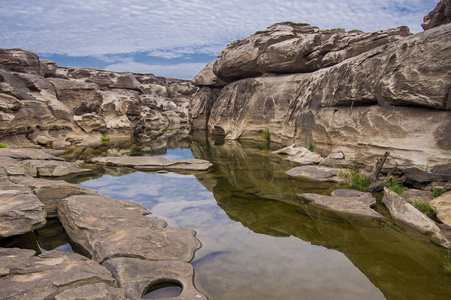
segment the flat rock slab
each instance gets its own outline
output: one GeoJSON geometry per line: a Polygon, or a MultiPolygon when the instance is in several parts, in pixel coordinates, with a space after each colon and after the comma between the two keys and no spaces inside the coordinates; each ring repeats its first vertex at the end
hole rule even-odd
{"type": "Polygon", "coordinates": [[[294,143],[293,145],[271,152],[274,154],[285,154],[289,156],[283,159],[286,160],[302,165],[307,165],[316,164],[320,163],[323,159],[320,155],[311,151],[304,147],[297,147],[295,147],[294,143]]]}
{"type": "Polygon", "coordinates": [[[90,189],[88,189],[76,184],[71,184],[61,180],[52,180],[40,178],[35,178],[28,176],[13,176],[9,179],[15,183],[27,186],[45,206],[47,217],[57,217],[57,207],[60,200],[74,195],[87,194],[98,195],[97,191],[90,189]]]}
{"type": "Polygon", "coordinates": [[[169,299],[186,300],[193,300],[195,299],[204,300],[208,299],[196,289],[193,284],[194,271],[192,266],[187,263],[179,261],[147,261],[134,258],[124,258],[113,258],[107,261],[103,264],[113,275],[117,279],[120,286],[125,289],[125,294],[128,299],[141,299],[146,290],[153,285],[160,283],[179,283],[183,290],[179,296],[169,299]]]}
{"type": "Polygon", "coordinates": [[[346,182],[346,178],[339,177],[340,172],[343,169],[337,168],[333,168],[322,166],[313,166],[307,165],[309,166],[302,166],[296,167],[285,172],[287,175],[295,177],[305,177],[316,181],[325,182],[346,182]]]}
{"type": "Polygon", "coordinates": [[[2,167],[0,167],[0,238],[2,238],[25,233],[42,227],[46,224],[46,213],[44,204],[40,202],[38,198],[24,185],[11,183],[6,175],[6,170],[2,167]]]}
{"type": "Polygon", "coordinates": [[[384,193],[383,202],[390,212],[393,218],[400,221],[424,234],[432,234],[440,232],[440,230],[436,224],[430,219],[425,215],[409,203],[396,193],[384,186],[384,193]]]}
{"type": "Polygon", "coordinates": [[[328,196],[310,193],[306,193],[298,195],[311,202],[315,205],[339,212],[356,215],[377,218],[384,218],[384,217],[372,209],[371,209],[369,205],[359,200],[356,200],[352,198],[332,196],[328,196]]]}
{"type": "Polygon", "coordinates": [[[437,218],[442,222],[450,226],[451,226],[451,192],[446,192],[446,193],[436,198],[430,202],[430,205],[438,210],[436,214],[437,218]]]}
{"type": "Polygon", "coordinates": [[[338,197],[342,197],[353,200],[356,200],[364,203],[371,207],[375,206],[376,204],[376,198],[372,196],[372,194],[368,192],[364,192],[352,189],[337,189],[337,190],[332,191],[331,196],[338,197]]]}
{"type": "MultiPolygon", "coordinates": [[[[52,299],[62,293],[72,289],[95,284],[103,284],[110,289],[114,290],[120,294],[122,290],[117,288],[116,281],[108,270],[94,261],[86,258],[77,254],[61,252],[54,250],[46,252],[38,256],[34,256],[34,251],[15,248],[0,248],[0,299],[52,299]]],[[[57,299],[71,299],[58,297],[57,299]]],[[[124,297],[116,299],[126,299],[124,297]]]]}
{"type": "Polygon", "coordinates": [[[113,200],[107,197],[98,195],[76,195],[64,199],[58,203],[58,217],[72,240],[79,244],[91,254],[93,259],[101,263],[113,257],[133,257],[150,260],[178,260],[188,262],[193,258],[195,250],[202,246],[195,236],[195,231],[183,228],[166,228],[166,222],[158,218],[144,216],[149,213],[142,205],[127,201],[113,200]]]}
{"type": "Polygon", "coordinates": [[[122,156],[120,157],[101,157],[93,158],[92,161],[116,166],[131,167],[139,170],[148,171],[166,170],[169,171],[179,171],[183,170],[192,171],[206,171],[210,169],[213,165],[209,162],[205,160],[197,159],[187,159],[171,161],[163,157],[147,156],[122,156]]]}

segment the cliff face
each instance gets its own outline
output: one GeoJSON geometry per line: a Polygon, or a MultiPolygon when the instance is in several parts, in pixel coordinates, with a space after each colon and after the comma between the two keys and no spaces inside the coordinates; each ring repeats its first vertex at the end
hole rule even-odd
{"type": "Polygon", "coordinates": [[[415,35],[410,35],[404,27],[373,33],[349,32],[329,30],[322,31],[305,24],[282,23],[274,25],[246,39],[232,43],[222,52],[214,63],[206,67],[193,81],[202,89],[194,98],[191,118],[196,129],[206,129],[211,132],[223,134],[232,139],[247,139],[256,137],[268,127],[272,141],[289,144],[294,142],[301,146],[315,145],[315,149],[325,155],[333,151],[343,151],[348,159],[371,164],[386,151],[391,151],[388,165],[397,163],[406,173],[407,177],[416,181],[451,180],[451,24],[440,26],[415,35]]]}
{"type": "Polygon", "coordinates": [[[59,67],[52,61],[40,60],[36,54],[19,49],[0,49],[0,137],[4,138],[23,135],[33,142],[46,140],[61,144],[66,143],[62,136],[80,140],[99,139],[100,134],[122,136],[134,135],[141,138],[147,138],[161,134],[169,128],[176,129],[185,127],[185,131],[189,132],[189,119],[188,112],[192,98],[198,89],[188,81],[159,77],[149,74],[119,73],[89,69],[67,68],[59,67]]]}

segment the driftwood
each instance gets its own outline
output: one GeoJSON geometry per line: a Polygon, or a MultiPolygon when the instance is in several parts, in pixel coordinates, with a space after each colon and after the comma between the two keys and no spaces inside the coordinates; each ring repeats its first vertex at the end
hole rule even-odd
{"type": "Polygon", "coordinates": [[[386,179],[380,180],[379,178],[380,172],[387,158],[390,154],[389,152],[385,152],[383,157],[378,159],[377,160],[375,165],[373,168],[371,176],[371,184],[368,189],[369,192],[377,192],[382,191],[384,186],[387,184],[390,177],[396,170],[397,168],[397,163],[395,163],[395,166],[390,170],[385,178],[386,179]]]}

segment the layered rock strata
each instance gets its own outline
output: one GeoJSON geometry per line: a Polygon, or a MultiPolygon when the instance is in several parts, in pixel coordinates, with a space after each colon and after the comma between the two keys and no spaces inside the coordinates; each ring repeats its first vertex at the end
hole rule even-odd
{"type": "MultiPolygon", "coordinates": [[[[0,138],[4,139],[9,137],[24,136],[30,141],[36,144],[63,146],[77,140],[93,142],[93,138],[98,141],[102,134],[125,137],[135,136],[139,138],[158,135],[168,128],[181,128],[189,126],[189,109],[192,98],[198,89],[188,81],[159,77],[149,74],[122,73],[88,69],[58,67],[54,62],[39,59],[36,54],[20,49],[0,49],[0,138]]],[[[24,140],[9,139],[13,142],[21,144],[24,140]]]]}
{"type": "Polygon", "coordinates": [[[337,31],[321,31],[304,24],[281,23],[275,25],[244,40],[234,42],[220,54],[212,69],[210,65],[201,74],[211,71],[210,77],[215,76],[230,83],[220,89],[216,83],[207,86],[206,80],[199,84],[202,88],[193,101],[192,122],[196,129],[207,129],[212,133],[221,134],[231,139],[253,139],[268,127],[272,141],[288,144],[295,143],[299,146],[313,144],[318,153],[325,156],[332,152],[342,152],[348,160],[372,165],[386,150],[391,153],[385,167],[390,168],[396,163],[406,174],[408,180],[426,183],[432,181],[451,181],[451,127],[450,119],[451,99],[449,95],[451,78],[451,24],[445,25],[412,35],[402,28],[371,34],[337,31]],[[376,37],[380,43],[368,43],[369,47],[361,47],[360,37],[376,37]],[[342,56],[333,54],[337,46],[345,42],[346,55],[342,56]],[[306,67],[307,60],[296,61],[298,55],[311,56],[314,67],[306,67]],[[330,64],[328,57],[339,57],[330,64]],[[322,56],[314,52],[327,53],[322,56]],[[310,43],[293,42],[302,40],[310,43]],[[272,55],[280,52],[284,55],[272,55]]]}
{"type": "Polygon", "coordinates": [[[424,30],[428,30],[428,29],[440,26],[444,24],[451,23],[451,1],[449,0],[440,0],[435,9],[428,14],[428,15],[424,17],[424,23],[422,23],[422,26],[424,30]]]}

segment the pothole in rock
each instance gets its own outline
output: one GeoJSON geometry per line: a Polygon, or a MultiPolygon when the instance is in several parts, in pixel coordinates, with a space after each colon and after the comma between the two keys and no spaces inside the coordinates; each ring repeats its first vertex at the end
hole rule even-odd
{"type": "Polygon", "coordinates": [[[162,299],[178,297],[182,292],[183,288],[180,283],[167,281],[168,282],[161,282],[151,285],[144,293],[143,299],[162,299]]]}

